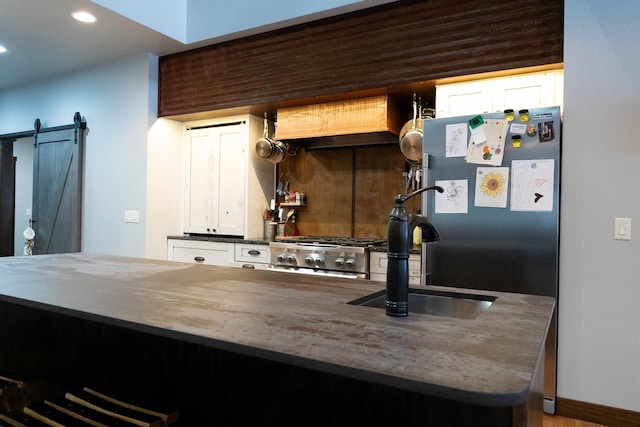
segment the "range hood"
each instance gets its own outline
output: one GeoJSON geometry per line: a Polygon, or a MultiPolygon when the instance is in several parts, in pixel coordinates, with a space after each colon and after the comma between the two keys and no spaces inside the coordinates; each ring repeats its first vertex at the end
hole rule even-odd
{"type": "Polygon", "coordinates": [[[341,101],[278,109],[277,116],[277,139],[283,141],[303,147],[307,150],[388,144],[397,144],[400,130],[405,121],[401,117],[399,110],[391,98],[387,94],[352,100],[341,101]]]}

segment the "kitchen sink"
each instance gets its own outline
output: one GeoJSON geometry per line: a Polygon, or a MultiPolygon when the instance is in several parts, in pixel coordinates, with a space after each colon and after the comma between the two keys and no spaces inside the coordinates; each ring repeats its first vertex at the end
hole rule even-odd
{"type": "MultiPolygon", "coordinates": [[[[414,313],[435,315],[467,319],[474,319],[485,310],[489,308],[497,297],[485,295],[443,291],[409,288],[408,308],[409,314],[414,313]]],[[[380,308],[385,309],[386,290],[382,290],[374,293],[348,302],[348,304],[362,306],[380,308]]]]}

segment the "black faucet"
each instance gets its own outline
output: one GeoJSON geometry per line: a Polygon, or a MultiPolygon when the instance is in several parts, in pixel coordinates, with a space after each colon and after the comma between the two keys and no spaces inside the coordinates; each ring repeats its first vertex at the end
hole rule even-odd
{"type": "Polygon", "coordinates": [[[427,190],[435,190],[441,193],[445,190],[439,186],[430,186],[405,195],[396,195],[395,200],[395,205],[390,214],[390,219],[388,229],[388,255],[385,308],[387,316],[404,317],[408,315],[408,261],[413,230],[417,226],[422,228],[423,242],[431,242],[439,240],[439,234],[433,225],[423,216],[415,216],[410,220],[403,202],[427,190]]]}

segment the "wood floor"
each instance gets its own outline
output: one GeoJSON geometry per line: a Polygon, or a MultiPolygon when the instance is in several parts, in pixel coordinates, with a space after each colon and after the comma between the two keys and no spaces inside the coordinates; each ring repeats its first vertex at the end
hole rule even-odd
{"type": "Polygon", "coordinates": [[[545,413],[543,420],[543,427],[608,427],[601,424],[596,424],[584,421],[561,417],[557,416],[547,415],[545,413]]]}

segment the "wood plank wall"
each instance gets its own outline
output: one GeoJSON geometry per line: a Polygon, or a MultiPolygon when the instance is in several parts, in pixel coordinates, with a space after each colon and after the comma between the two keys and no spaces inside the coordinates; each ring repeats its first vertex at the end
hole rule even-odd
{"type": "Polygon", "coordinates": [[[408,85],[418,86],[435,79],[558,63],[562,63],[563,21],[563,0],[459,0],[404,1],[296,26],[160,58],[159,95],[159,116],[169,116],[254,105],[282,104],[291,101],[311,103],[315,97],[408,85]]]}

